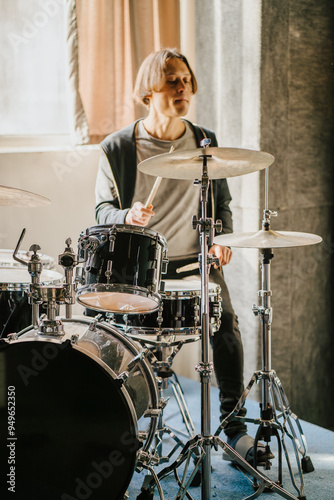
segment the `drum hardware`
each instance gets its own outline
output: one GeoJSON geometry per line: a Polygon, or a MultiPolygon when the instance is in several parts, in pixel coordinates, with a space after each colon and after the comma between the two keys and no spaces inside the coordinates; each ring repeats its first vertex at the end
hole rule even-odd
{"type": "MultiPolygon", "coordinates": [[[[175,357],[182,347],[187,343],[198,341],[201,337],[198,335],[183,335],[181,340],[173,329],[160,331],[155,329],[156,335],[141,334],[141,328],[125,328],[121,324],[125,335],[136,341],[145,348],[145,353],[151,352],[150,363],[157,378],[159,393],[159,406],[160,412],[158,416],[158,423],[154,438],[154,443],[150,451],[154,461],[158,464],[169,462],[171,458],[178,449],[185,445],[177,435],[180,434],[190,438],[194,436],[195,430],[184,396],[180,383],[175,373],[172,369],[172,364],[175,357]],[[164,419],[164,409],[169,401],[165,397],[164,391],[169,387],[167,386],[171,386],[174,397],[186,428],[186,433],[178,429],[175,429],[167,425],[164,419]],[[175,442],[175,446],[167,453],[163,454],[163,439],[166,434],[175,442]]],[[[114,315],[109,315],[110,320],[114,315]]],[[[125,320],[127,319],[127,315],[125,315],[125,320]]]]}
{"type": "Polygon", "coordinates": [[[46,315],[42,316],[36,326],[38,335],[47,335],[62,336],[65,334],[62,320],[56,317],[58,312],[58,305],[65,305],[66,310],[65,319],[71,319],[72,315],[72,306],[75,302],[75,291],[73,283],[73,269],[79,263],[78,258],[71,247],[71,239],[67,238],[65,242],[66,246],[64,252],[58,256],[58,263],[64,268],[65,276],[65,281],[62,285],[56,286],[43,285],[32,283],[30,287],[30,300],[33,305],[47,304],[47,311],[46,315]]]}
{"type": "Polygon", "coordinates": [[[154,462],[154,457],[149,453],[144,452],[140,451],[139,453],[142,466],[142,468],[147,470],[151,473],[145,477],[143,485],[141,489],[142,493],[137,497],[137,500],[145,499],[146,500],[153,500],[153,493],[147,491],[147,484],[152,484],[156,485],[160,498],[160,500],[164,500],[163,491],[160,482],[156,473],[153,467],[158,464],[154,462]]]}
{"type": "Polygon", "coordinates": [[[68,237],[65,242],[66,246],[63,253],[59,255],[58,259],[58,263],[64,268],[65,274],[65,286],[67,290],[67,299],[69,299],[65,302],[66,312],[66,318],[69,319],[72,317],[72,306],[75,302],[75,292],[73,282],[73,269],[78,265],[79,261],[77,254],[76,255],[71,247],[72,240],[68,237]]]}
{"type": "MultiPolygon", "coordinates": [[[[18,251],[23,239],[26,232],[25,227],[22,231],[15,249],[13,254],[13,258],[19,263],[28,267],[28,271],[31,277],[32,284],[38,284],[40,281],[40,275],[42,271],[42,263],[40,258],[36,252],[40,249],[39,245],[32,245],[29,250],[33,252],[29,262],[28,263],[21,259],[17,255],[18,251]]],[[[32,306],[32,323],[35,328],[38,324],[39,314],[39,307],[37,303],[33,303],[29,297],[28,301],[32,306]]]]}
{"type": "MultiPolygon", "coordinates": [[[[234,410],[222,421],[214,436],[217,436],[229,421],[236,420],[253,423],[258,425],[254,446],[256,450],[260,438],[269,446],[272,437],[276,437],[278,444],[278,483],[282,485],[282,461],[281,457],[283,448],[292,484],[298,495],[298,499],[305,499],[303,492],[304,484],[303,473],[308,473],[314,470],[311,459],[307,454],[307,446],[305,436],[298,418],[292,411],[285,392],[279,379],[271,364],[271,332],[272,318],[271,295],[272,297],[270,271],[271,261],[274,257],[273,248],[295,247],[316,244],[323,240],[319,236],[306,233],[280,232],[275,232],[270,229],[270,217],[278,214],[268,209],[268,169],[265,178],[265,208],[263,213],[262,230],[256,233],[231,236],[219,236],[215,238],[215,242],[237,247],[258,248],[260,253],[261,283],[262,287],[258,294],[261,299],[261,304],[252,306],[253,314],[260,317],[262,344],[262,369],[255,372],[234,410]],[[260,419],[245,418],[237,415],[238,411],[243,406],[253,384],[262,382],[262,399],[260,405],[260,419]],[[297,485],[285,441],[286,435],[291,441],[295,457],[300,486],[297,485]]],[[[258,488],[256,475],[254,476],[253,487],[258,488]]],[[[256,453],[254,453],[254,468],[257,469],[256,453]]],[[[267,462],[266,468],[271,469],[271,463],[267,462]]]]}
{"type": "Polygon", "coordinates": [[[29,250],[33,252],[29,261],[27,262],[17,257],[18,251],[26,231],[24,228],[13,254],[13,258],[21,264],[27,266],[31,279],[28,295],[28,301],[32,308],[32,321],[33,327],[37,330],[40,335],[48,335],[63,336],[64,332],[61,320],[56,318],[58,311],[58,305],[65,304],[66,308],[66,318],[70,318],[72,314],[72,306],[75,302],[74,288],[73,283],[73,268],[78,264],[78,259],[71,246],[71,238],[66,239],[66,246],[63,254],[59,255],[58,261],[65,271],[65,282],[60,285],[46,285],[40,283],[40,277],[43,267],[42,261],[37,252],[40,250],[40,246],[35,244],[31,246],[29,250]],[[39,319],[39,306],[46,303],[47,313],[39,319]]]}
{"type": "MultiPolygon", "coordinates": [[[[184,344],[190,342],[194,341],[194,337],[190,338],[186,335],[183,341],[175,341],[176,336],[165,331],[161,333],[154,339],[150,340],[151,335],[145,335],[139,338],[131,332],[125,334],[134,337],[143,345],[149,345],[153,356],[151,359],[151,365],[157,378],[159,394],[159,406],[160,412],[158,416],[157,426],[154,437],[154,442],[151,447],[150,452],[151,465],[156,466],[169,462],[177,450],[183,449],[185,445],[178,435],[185,435],[186,438],[191,439],[195,436],[195,428],[189,412],[181,385],[175,373],[172,369],[173,360],[184,344]],[[166,424],[164,417],[164,410],[169,400],[164,392],[170,385],[174,396],[174,397],[186,428],[187,433],[166,424]],[[163,441],[166,434],[175,443],[167,453],[163,451],[163,441]]],[[[152,490],[157,485],[161,497],[160,491],[162,492],[158,477],[153,470],[146,467],[150,474],[145,477],[142,487],[142,493],[136,498],[143,499],[153,498],[153,493],[147,490],[148,485],[151,485],[152,490]]],[[[195,452],[192,458],[196,459],[195,452]]],[[[196,340],[200,340],[198,336],[196,340]]]]}
{"type": "MultiPolygon", "coordinates": [[[[151,360],[153,356],[152,352],[151,352],[147,349],[146,351],[138,353],[128,364],[127,369],[126,371],[122,372],[117,376],[117,380],[119,380],[121,384],[122,383],[126,382],[133,371],[138,368],[138,364],[140,364],[144,359],[148,359],[151,360]]],[[[144,417],[148,417],[150,418],[154,416],[157,417],[160,412],[158,411],[160,410],[156,410],[150,409],[152,410],[146,410],[145,414],[144,412],[144,417]]]]}
{"type": "MultiPolygon", "coordinates": [[[[216,242],[213,236],[214,230],[220,228],[219,223],[215,223],[207,217],[209,179],[230,177],[246,174],[266,168],[274,162],[274,157],[267,153],[245,150],[217,148],[208,148],[210,140],[205,140],[201,143],[202,149],[194,151],[182,151],[173,154],[163,155],[146,160],[137,166],[140,171],[153,175],[158,175],[169,178],[192,179],[196,178],[196,183],[201,175],[201,218],[193,217],[193,227],[199,229],[201,251],[199,255],[199,262],[201,274],[201,352],[201,359],[198,368],[201,378],[201,434],[192,440],[188,441],[176,461],[170,466],[159,472],[158,479],[162,479],[173,470],[177,474],[176,469],[185,461],[187,470],[194,450],[196,448],[198,458],[194,469],[188,479],[185,472],[181,481],[177,480],[180,488],[176,498],[183,499],[196,474],[201,469],[201,490],[202,500],[211,500],[211,449],[212,445],[217,450],[219,445],[236,462],[257,481],[257,491],[247,499],[258,497],[267,487],[284,497],[296,500],[295,497],[252,467],[232,448],[217,436],[212,436],[210,430],[211,411],[210,406],[210,388],[212,369],[212,365],[209,361],[209,333],[208,288],[210,267],[215,261],[208,252],[208,247],[216,242]],[[177,162],[181,163],[179,168],[177,162]]],[[[151,493],[152,481],[147,487],[146,492],[151,493]]],[[[152,498],[148,496],[142,498],[152,498]]]]}
{"type": "Polygon", "coordinates": [[[61,284],[63,280],[63,275],[55,271],[55,262],[53,258],[36,252],[40,248],[36,245],[31,247],[29,252],[27,251],[18,250],[22,237],[15,250],[0,250],[0,324],[1,326],[0,337],[5,338],[11,333],[20,331],[32,324],[37,322],[32,317],[38,318],[40,314],[45,308],[39,311],[39,307],[36,303],[32,306],[30,302],[30,288],[32,281],[40,283],[44,285],[51,285],[61,284]],[[30,251],[34,251],[32,255],[30,251]]]}

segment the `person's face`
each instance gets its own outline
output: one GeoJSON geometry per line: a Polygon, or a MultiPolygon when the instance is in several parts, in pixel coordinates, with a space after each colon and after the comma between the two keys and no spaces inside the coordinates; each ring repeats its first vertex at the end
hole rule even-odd
{"type": "Polygon", "coordinates": [[[158,91],[152,91],[152,95],[149,96],[150,102],[150,111],[154,110],[158,113],[170,117],[180,117],[186,115],[188,111],[192,95],[193,96],[191,75],[185,63],[177,58],[172,58],[167,63],[164,80],[161,89],[158,91]]]}

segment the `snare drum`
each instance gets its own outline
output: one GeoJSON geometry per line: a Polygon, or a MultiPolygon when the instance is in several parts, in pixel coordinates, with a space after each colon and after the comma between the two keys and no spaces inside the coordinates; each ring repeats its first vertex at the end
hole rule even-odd
{"type": "MultiPolygon", "coordinates": [[[[7,445],[16,446],[15,461],[15,497],[39,500],[58,500],[62,498],[92,498],[102,500],[121,500],[130,482],[139,458],[139,449],[148,450],[155,433],[159,411],[157,385],[151,366],[136,345],[110,325],[81,317],[63,320],[65,335],[61,339],[50,336],[38,335],[31,327],[19,333],[16,340],[0,340],[0,369],[8,401],[15,401],[15,441],[8,440],[8,416],[2,415],[8,405],[0,410],[0,450],[0,469],[9,471],[8,458],[12,454],[7,445]]],[[[7,498],[8,483],[1,481],[0,488],[3,498],[7,498]]],[[[8,407],[8,413],[14,407],[8,407]]]]}
{"type": "Polygon", "coordinates": [[[158,309],[160,304],[159,292],[161,275],[165,271],[167,246],[165,238],[159,233],[138,226],[122,225],[101,225],[88,228],[80,237],[78,242],[79,250],[85,260],[84,276],[82,280],[83,286],[77,291],[77,299],[80,304],[88,308],[98,311],[133,314],[152,312],[158,309]]]}
{"type": "MultiPolygon", "coordinates": [[[[14,252],[10,250],[0,250],[0,256],[1,260],[0,265],[0,337],[4,337],[11,333],[20,331],[30,325],[32,321],[32,309],[28,302],[28,295],[31,278],[26,266],[15,261],[11,255],[14,252]]],[[[63,280],[63,276],[54,270],[50,269],[54,262],[51,257],[40,255],[43,265],[43,269],[40,278],[40,283],[44,285],[52,285],[60,284],[63,280]]],[[[28,262],[29,258],[28,252],[18,252],[19,257],[28,262]]]]}
{"type": "MultiPolygon", "coordinates": [[[[162,302],[162,306],[159,311],[151,314],[134,316],[122,315],[111,315],[111,320],[120,328],[126,331],[130,329],[140,330],[141,333],[151,334],[166,330],[170,331],[177,334],[197,334],[201,328],[201,281],[175,280],[165,280],[165,291],[161,292],[162,302]]],[[[220,286],[210,282],[209,287],[209,313],[211,330],[214,332],[218,330],[220,326],[220,319],[222,310],[221,305],[220,286]]]]}

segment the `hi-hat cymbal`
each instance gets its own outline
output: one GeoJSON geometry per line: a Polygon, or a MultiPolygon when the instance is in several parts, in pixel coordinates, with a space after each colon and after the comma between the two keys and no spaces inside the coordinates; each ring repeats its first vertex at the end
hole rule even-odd
{"type": "Polygon", "coordinates": [[[293,232],[282,231],[278,232],[271,230],[265,230],[261,229],[259,232],[236,234],[234,233],[221,235],[214,237],[214,243],[223,246],[246,248],[256,248],[260,249],[281,248],[295,247],[311,245],[319,243],[323,240],[321,237],[317,235],[309,233],[293,232]]]}
{"type": "Polygon", "coordinates": [[[203,154],[211,156],[207,159],[208,173],[209,179],[216,179],[233,177],[243,175],[261,170],[271,165],[274,161],[274,157],[270,154],[265,152],[245,149],[210,147],[205,149],[201,148],[173,152],[160,155],[149,158],[139,163],[138,168],[141,172],[154,176],[159,176],[164,178],[190,180],[199,179],[202,177],[203,154]]]}
{"type": "Polygon", "coordinates": [[[52,202],[50,200],[40,195],[27,191],[16,188],[7,187],[7,186],[0,185],[0,206],[28,207],[43,207],[48,205],[52,202]]]}

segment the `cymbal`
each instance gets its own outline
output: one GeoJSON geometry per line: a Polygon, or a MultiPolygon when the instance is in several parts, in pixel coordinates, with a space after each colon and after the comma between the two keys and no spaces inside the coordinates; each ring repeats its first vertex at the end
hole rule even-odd
{"type": "Polygon", "coordinates": [[[317,235],[309,233],[293,232],[282,231],[278,232],[271,230],[265,230],[261,229],[260,231],[253,233],[247,233],[237,234],[233,233],[229,234],[219,235],[214,238],[213,242],[222,246],[238,247],[243,248],[256,248],[260,249],[279,248],[283,248],[304,246],[316,244],[321,242],[322,238],[317,235]]]}
{"type": "Polygon", "coordinates": [[[232,177],[243,175],[264,169],[274,162],[274,157],[270,154],[265,152],[246,149],[210,147],[205,149],[201,148],[173,152],[155,156],[142,161],[138,166],[139,171],[154,176],[159,176],[164,178],[190,180],[199,179],[202,177],[203,154],[211,156],[207,159],[208,173],[209,179],[216,179],[232,177]]]}
{"type": "Polygon", "coordinates": [[[0,206],[28,207],[43,207],[48,205],[52,202],[50,200],[40,195],[27,191],[16,188],[7,187],[7,186],[0,185],[0,206]]]}

